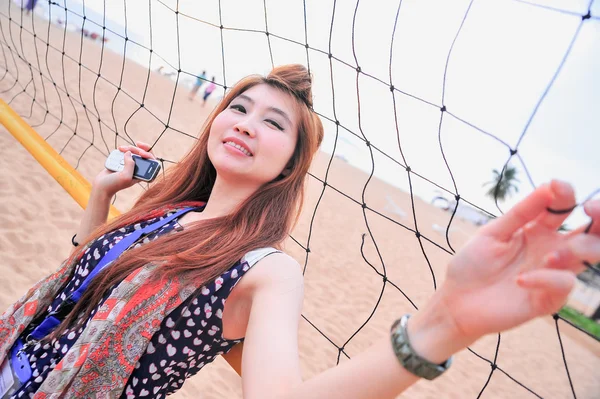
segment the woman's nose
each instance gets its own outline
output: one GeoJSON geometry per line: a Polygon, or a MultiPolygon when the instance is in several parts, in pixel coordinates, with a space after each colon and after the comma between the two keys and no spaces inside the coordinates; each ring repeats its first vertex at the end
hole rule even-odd
{"type": "Polygon", "coordinates": [[[252,126],[250,122],[244,121],[245,122],[240,122],[235,125],[234,128],[237,132],[253,137],[255,136],[254,132],[254,128],[252,126]]]}

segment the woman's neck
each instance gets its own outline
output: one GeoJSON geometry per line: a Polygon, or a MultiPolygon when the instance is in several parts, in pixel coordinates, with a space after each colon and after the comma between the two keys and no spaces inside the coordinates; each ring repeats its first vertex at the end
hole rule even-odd
{"type": "Polygon", "coordinates": [[[211,192],[211,195],[201,213],[194,212],[184,215],[179,222],[182,226],[189,223],[197,221],[221,217],[225,216],[231,213],[244,201],[258,189],[256,187],[240,185],[239,182],[230,182],[217,176],[215,183],[211,192]]]}

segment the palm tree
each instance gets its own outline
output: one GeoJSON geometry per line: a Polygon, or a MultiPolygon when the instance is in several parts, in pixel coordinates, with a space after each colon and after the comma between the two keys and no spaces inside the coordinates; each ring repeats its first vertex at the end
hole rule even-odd
{"type": "Polygon", "coordinates": [[[486,195],[495,200],[503,201],[507,198],[512,195],[512,191],[518,192],[518,186],[514,182],[521,183],[516,177],[517,173],[517,169],[512,166],[507,166],[503,174],[495,169],[493,171],[494,177],[492,181],[484,183],[483,187],[491,184],[492,186],[486,193],[486,195]]]}

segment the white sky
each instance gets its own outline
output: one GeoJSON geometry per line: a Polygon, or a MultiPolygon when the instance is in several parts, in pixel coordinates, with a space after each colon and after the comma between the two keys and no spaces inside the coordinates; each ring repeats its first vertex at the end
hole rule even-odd
{"type": "MultiPolygon", "coordinates": [[[[488,0],[474,3],[454,48],[447,71],[445,104],[450,112],[514,146],[535,106],[559,64],[580,22],[580,17],[558,13],[510,0],[488,0]]],[[[600,79],[596,71],[600,70],[600,20],[587,20],[584,25],[562,70],[525,135],[519,151],[536,185],[557,177],[573,182],[579,202],[600,188],[600,158],[596,153],[600,145],[600,79]]],[[[393,50],[392,76],[395,87],[440,106],[447,53],[470,1],[403,0],[393,50]]],[[[127,28],[129,36],[149,46],[174,66],[192,74],[198,74],[204,69],[220,83],[224,82],[220,30],[179,15],[179,52],[177,48],[177,21],[175,13],[153,0],[151,19],[148,0],[127,0],[127,28]]],[[[509,154],[506,147],[446,114],[441,135],[443,148],[460,193],[465,198],[497,214],[492,201],[484,197],[483,183],[491,179],[491,169],[501,169],[509,154]]],[[[408,163],[413,170],[452,191],[453,185],[441,155],[438,137],[439,110],[396,92],[396,103],[402,147],[408,163]]],[[[362,70],[387,82],[389,78],[390,43],[398,1],[372,0],[359,2],[355,31],[356,55],[362,70]]],[[[359,78],[362,130],[370,141],[400,161],[391,94],[387,87],[361,74],[359,78]]],[[[228,86],[249,73],[267,73],[271,67],[266,34],[224,31],[225,77],[228,86]]],[[[334,61],[333,73],[337,117],[343,125],[358,133],[356,71],[334,61]]],[[[269,32],[304,43],[303,0],[269,1],[267,5],[269,32]]],[[[222,0],[223,26],[265,31],[264,0],[222,0]]],[[[333,0],[306,0],[308,45],[328,51],[333,0]]],[[[352,50],[352,20],[356,1],[338,1],[331,43],[333,55],[355,66],[352,50]]],[[[310,66],[315,79],[314,94],[316,111],[334,118],[328,56],[310,50],[310,66]]],[[[365,144],[341,130],[338,152],[352,163],[368,171],[371,163],[365,144]]],[[[219,25],[218,1],[180,0],[179,12],[219,25]]],[[[306,51],[301,47],[272,37],[271,42],[275,64],[306,63],[306,51]]],[[[406,173],[380,156],[376,156],[376,176],[407,190],[406,173]]],[[[112,29],[123,30],[125,15],[123,1],[107,0],[107,18],[112,29]]],[[[538,3],[585,14],[588,1],[557,0],[538,3]]],[[[104,6],[104,0],[85,0],[87,18],[100,20],[104,6]]],[[[417,178],[413,183],[416,194],[429,201],[436,189],[417,178]]],[[[325,121],[326,137],[322,150],[332,151],[336,126],[325,121]]],[[[532,189],[525,175],[520,172],[521,193],[502,206],[504,210],[532,189]]],[[[147,65],[148,51],[129,47],[128,55],[147,65]]],[[[109,42],[112,49],[122,49],[123,41],[114,36],[109,42]]],[[[587,220],[579,209],[570,219],[571,223],[587,220]]],[[[75,0],[70,0],[67,7],[81,13],[75,0]]],[[[163,0],[164,4],[176,9],[177,1],[163,0]]],[[[592,15],[600,15],[598,0],[592,9],[592,15]]]]}

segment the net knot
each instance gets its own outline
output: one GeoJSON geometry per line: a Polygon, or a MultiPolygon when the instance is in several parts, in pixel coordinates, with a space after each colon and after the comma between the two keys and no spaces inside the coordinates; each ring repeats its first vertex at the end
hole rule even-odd
{"type": "Polygon", "coordinates": [[[408,166],[407,165],[406,170],[409,174],[411,172],[411,168],[412,167],[408,166]]]}
{"type": "Polygon", "coordinates": [[[447,109],[445,105],[443,105],[440,109],[441,112],[446,112],[447,109]]]}
{"type": "Polygon", "coordinates": [[[552,316],[554,320],[558,320],[559,318],[559,317],[558,313],[554,313],[552,316]]]}
{"type": "Polygon", "coordinates": [[[364,203],[361,205],[363,209],[366,209],[367,208],[367,204],[365,203],[364,203]]]}
{"type": "Polygon", "coordinates": [[[328,57],[330,59],[333,57],[331,52],[330,54],[329,52],[328,57]]]}
{"type": "Polygon", "coordinates": [[[416,231],[415,234],[417,238],[420,238],[421,236],[420,232],[418,231],[416,231]]]}
{"type": "Polygon", "coordinates": [[[496,365],[498,364],[493,363],[492,362],[491,367],[493,371],[496,370],[498,366],[496,365]]]}
{"type": "Polygon", "coordinates": [[[367,147],[370,147],[370,141],[366,140],[365,143],[367,147]]]}
{"type": "Polygon", "coordinates": [[[383,275],[385,276],[382,276],[382,279],[385,284],[388,280],[387,276],[383,275]]]}
{"type": "Polygon", "coordinates": [[[266,36],[268,37],[269,36],[269,32],[267,31],[265,31],[266,36]]]}
{"type": "Polygon", "coordinates": [[[389,85],[391,86],[389,87],[391,92],[395,91],[394,90],[394,86],[393,85],[389,85]]]}
{"type": "Polygon", "coordinates": [[[144,106],[144,103],[141,103],[140,106],[140,108],[144,108],[145,104],[144,106]]]}
{"type": "Polygon", "coordinates": [[[306,50],[307,49],[309,49],[309,45],[307,42],[305,45],[306,50]]]}
{"type": "Polygon", "coordinates": [[[455,196],[455,200],[458,201],[459,201],[461,197],[459,196],[461,195],[457,194],[455,196]]]}
{"type": "Polygon", "coordinates": [[[515,149],[510,149],[510,153],[512,157],[513,156],[517,154],[517,150],[515,149]]]}
{"type": "Polygon", "coordinates": [[[360,73],[362,71],[360,66],[357,66],[356,69],[357,73],[360,73]]]}
{"type": "Polygon", "coordinates": [[[220,28],[221,30],[225,28],[224,27],[223,25],[220,25],[220,28]]]}
{"type": "Polygon", "coordinates": [[[582,17],[582,21],[584,21],[591,18],[591,12],[588,10],[587,14],[583,15],[582,17]]]}
{"type": "Polygon", "coordinates": [[[311,252],[310,248],[306,248],[306,252],[309,253],[311,252]]]}
{"type": "Polygon", "coordinates": [[[335,123],[338,127],[340,124],[339,120],[336,120],[335,123]]]}

